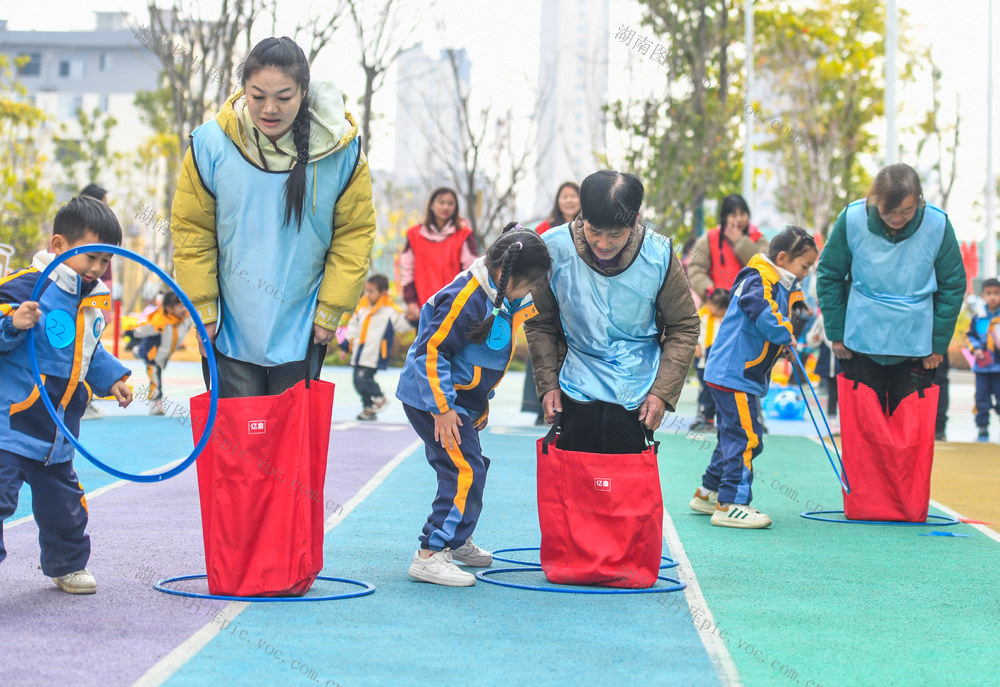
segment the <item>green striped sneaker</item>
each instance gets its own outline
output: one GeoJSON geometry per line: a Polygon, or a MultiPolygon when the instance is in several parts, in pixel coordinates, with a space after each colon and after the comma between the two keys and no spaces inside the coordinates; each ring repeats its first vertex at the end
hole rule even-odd
{"type": "Polygon", "coordinates": [[[715,511],[711,518],[711,524],[716,526],[749,529],[767,528],[773,523],[769,516],[746,504],[727,504],[717,503],[715,511]]]}

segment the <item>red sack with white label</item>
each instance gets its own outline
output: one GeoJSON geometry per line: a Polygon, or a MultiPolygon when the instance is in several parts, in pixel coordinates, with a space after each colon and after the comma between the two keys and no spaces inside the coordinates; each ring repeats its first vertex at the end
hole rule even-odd
{"type": "Polygon", "coordinates": [[[608,454],[561,450],[557,446],[557,429],[555,424],[547,437],[537,441],[537,490],[541,545],[540,553],[542,569],[548,581],[559,584],[596,585],[629,588],[647,588],[655,585],[661,564],[663,508],[657,462],[657,443],[653,444],[640,454],[608,454]]]}
{"type": "MultiPolygon", "coordinates": [[[[309,590],[323,566],[324,504],[323,496],[335,384],[315,380],[302,381],[279,395],[219,399],[213,432],[197,463],[208,588],[211,594],[231,596],[300,596],[309,590]]],[[[191,415],[196,443],[201,435],[207,420],[210,396],[207,392],[191,398],[191,415]]]]}

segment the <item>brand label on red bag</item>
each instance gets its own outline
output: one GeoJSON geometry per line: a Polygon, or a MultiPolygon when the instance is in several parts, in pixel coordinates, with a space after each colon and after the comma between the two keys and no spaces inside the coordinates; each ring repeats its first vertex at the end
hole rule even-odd
{"type": "Polygon", "coordinates": [[[596,478],[594,480],[595,490],[606,491],[611,491],[610,479],[596,478]]]}
{"type": "Polygon", "coordinates": [[[249,434],[261,434],[265,433],[265,421],[262,420],[258,421],[248,421],[248,430],[249,434]]]}

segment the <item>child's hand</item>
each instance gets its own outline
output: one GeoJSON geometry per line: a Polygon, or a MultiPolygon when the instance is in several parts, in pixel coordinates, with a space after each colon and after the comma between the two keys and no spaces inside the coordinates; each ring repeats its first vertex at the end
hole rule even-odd
{"type": "Polygon", "coordinates": [[[702,356],[702,349],[700,345],[696,345],[694,356],[696,358],[701,358],[702,356]]]}
{"type": "Polygon", "coordinates": [[[407,306],[406,319],[410,321],[415,321],[419,320],[420,310],[420,306],[416,303],[409,303],[407,306]]]}
{"type": "Polygon", "coordinates": [[[39,322],[41,313],[38,302],[32,301],[24,301],[12,314],[12,321],[13,325],[16,329],[23,330],[31,329],[39,322]]]}
{"type": "Polygon", "coordinates": [[[343,350],[338,348],[337,350],[338,354],[338,357],[341,362],[346,361],[348,358],[348,354],[344,351],[343,350]]]}
{"type": "Polygon", "coordinates": [[[434,438],[441,443],[442,447],[448,450],[456,448],[461,442],[458,427],[464,426],[457,412],[452,409],[440,415],[434,415],[435,427],[434,438]]]}
{"type": "Polygon", "coordinates": [[[985,353],[983,350],[977,349],[974,351],[974,355],[977,360],[983,360],[985,357],[985,353]]]}
{"type": "Polygon", "coordinates": [[[132,391],[124,381],[120,380],[111,386],[111,392],[119,402],[119,406],[123,408],[127,407],[133,401],[133,395],[132,391]]]}

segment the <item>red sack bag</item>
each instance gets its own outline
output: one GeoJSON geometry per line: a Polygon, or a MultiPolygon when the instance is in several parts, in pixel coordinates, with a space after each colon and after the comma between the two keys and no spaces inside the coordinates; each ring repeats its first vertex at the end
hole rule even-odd
{"type": "MultiPolygon", "coordinates": [[[[213,433],[197,462],[197,468],[208,586],[211,594],[233,596],[300,596],[309,590],[323,566],[324,504],[323,497],[335,384],[314,380],[304,380],[279,395],[219,399],[213,433]]],[[[207,422],[210,394],[206,392],[190,399],[194,438],[197,443],[207,422]]]]}
{"type": "Polygon", "coordinates": [[[842,374],[837,377],[842,447],[842,463],[851,493],[843,493],[845,518],[852,520],[926,522],[930,497],[930,480],[933,461],[935,424],[939,388],[935,386],[912,393],[903,399],[891,415],[886,415],[874,390],[862,383],[857,385],[842,374]]]}
{"type": "Polygon", "coordinates": [[[537,489],[539,522],[541,533],[541,566],[547,580],[555,584],[597,585],[631,588],[646,588],[655,585],[661,564],[663,508],[657,462],[657,443],[638,454],[608,454],[560,450],[557,446],[557,429],[554,425],[548,436],[537,441],[537,489]]]}

